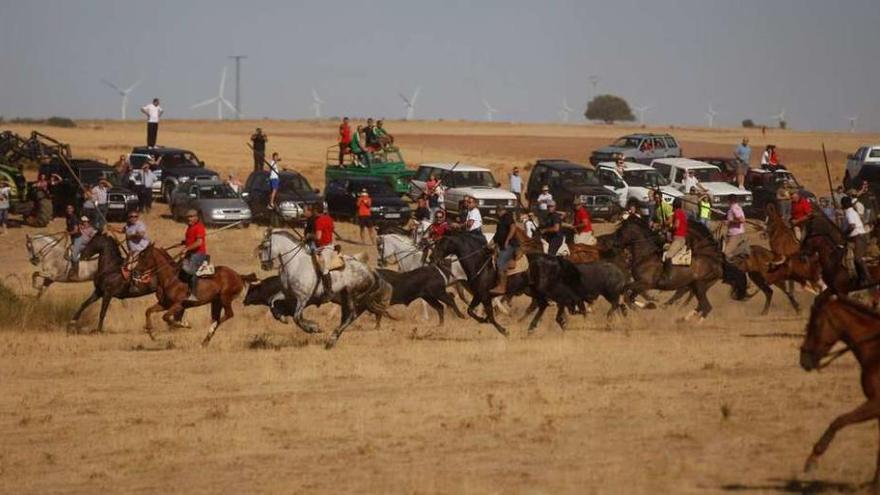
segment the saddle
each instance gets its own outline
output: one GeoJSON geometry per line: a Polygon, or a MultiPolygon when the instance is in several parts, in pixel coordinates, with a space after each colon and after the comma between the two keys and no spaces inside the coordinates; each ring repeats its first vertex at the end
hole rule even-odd
{"type": "Polygon", "coordinates": [[[345,266],[345,260],[341,254],[337,251],[334,251],[334,253],[329,264],[328,271],[334,271],[343,269],[345,266]]]}
{"type": "Polygon", "coordinates": [[[565,257],[568,261],[574,264],[585,264],[594,262],[600,260],[600,255],[598,247],[584,244],[573,244],[569,246],[569,255],[565,257]]]}
{"type": "Polygon", "coordinates": [[[517,254],[514,258],[508,265],[506,273],[510,276],[528,271],[529,267],[528,257],[523,254],[522,251],[518,250],[517,254]]]}
{"type": "Polygon", "coordinates": [[[692,255],[693,253],[691,247],[687,247],[678,253],[668,261],[674,266],[690,266],[692,261],[692,255]]]}

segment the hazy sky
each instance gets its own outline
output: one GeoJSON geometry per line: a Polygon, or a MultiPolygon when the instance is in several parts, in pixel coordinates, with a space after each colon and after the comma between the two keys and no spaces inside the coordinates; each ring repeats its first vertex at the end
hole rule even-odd
{"type": "Polygon", "coordinates": [[[709,103],[715,105],[717,125],[738,125],[744,117],[766,122],[783,108],[793,128],[845,129],[849,115],[859,115],[858,128],[880,130],[880,0],[605,1],[434,0],[366,1],[84,1],[0,0],[0,116],[63,116],[79,118],[119,118],[120,97],[98,81],[103,77],[124,86],[143,80],[133,92],[128,117],[155,95],[162,98],[167,118],[216,118],[215,106],[192,110],[189,105],[217,95],[222,66],[230,66],[225,97],[234,101],[233,66],[227,55],[246,54],[242,72],[242,110],[246,117],[309,118],[312,87],[325,99],[324,114],[399,117],[406,111],[397,91],[410,94],[421,85],[415,118],[484,119],[483,97],[498,109],[496,120],[555,121],[564,96],[576,110],[571,118],[578,121],[592,90],[588,76],[599,75],[598,92],[620,94],[633,105],[653,104],[647,122],[703,124],[709,103]]]}

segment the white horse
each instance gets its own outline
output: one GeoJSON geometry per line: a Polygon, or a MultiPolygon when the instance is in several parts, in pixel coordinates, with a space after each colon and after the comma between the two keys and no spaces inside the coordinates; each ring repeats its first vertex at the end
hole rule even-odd
{"type": "Polygon", "coordinates": [[[84,282],[92,280],[97,270],[98,264],[97,259],[89,260],[80,260],[77,272],[72,278],[70,272],[71,262],[69,258],[70,239],[67,233],[63,233],[26,235],[26,245],[30,258],[30,263],[40,269],[32,273],[32,285],[38,292],[37,297],[41,297],[43,293],[53,282],[72,283],[84,282]]]}
{"type": "MultiPolygon", "coordinates": [[[[391,233],[377,236],[378,265],[383,268],[389,263],[397,263],[399,272],[408,272],[424,266],[423,253],[409,236],[391,233]]],[[[469,302],[464,295],[462,282],[467,280],[466,274],[458,260],[451,256],[451,275],[448,279],[448,285],[455,286],[459,296],[464,302],[469,302]]],[[[509,309],[501,302],[500,298],[495,298],[492,305],[505,314],[509,314],[509,309]]],[[[423,320],[429,319],[428,304],[423,301],[423,320]]],[[[491,234],[485,234],[487,241],[491,241],[491,234]]]]}
{"type": "MultiPolygon", "coordinates": [[[[269,229],[258,248],[262,269],[271,271],[277,262],[279,266],[279,276],[286,299],[296,302],[293,318],[296,324],[304,331],[310,333],[320,332],[320,328],[313,322],[304,318],[303,312],[307,306],[320,304],[324,299],[325,289],[312,258],[306,245],[287,231],[269,229]]],[[[343,331],[365,310],[391,318],[386,309],[391,296],[391,286],[380,277],[365,263],[352,256],[343,256],[345,266],[341,269],[330,271],[332,292],[330,300],[340,306],[342,315],[340,324],[332,333],[324,345],[329,349],[335,345],[343,331]]]]}

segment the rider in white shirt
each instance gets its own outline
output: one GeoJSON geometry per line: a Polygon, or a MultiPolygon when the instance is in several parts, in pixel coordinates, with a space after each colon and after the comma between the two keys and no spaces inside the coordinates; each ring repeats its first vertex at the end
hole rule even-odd
{"type": "Polygon", "coordinates": [[[465,199],[468,209],[465,227],[467,233],[479,238],[483,244],[488,244],[482,232],[482,227],[483,223],[481,214],[477,205],[477,201],[472,196],[465,199]]]}

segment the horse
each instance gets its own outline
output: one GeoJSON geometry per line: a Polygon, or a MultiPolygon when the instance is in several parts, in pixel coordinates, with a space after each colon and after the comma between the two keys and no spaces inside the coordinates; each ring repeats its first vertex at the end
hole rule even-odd
{"type": "Polygon", "coordinates": [[[189,308],[211,303],[211,324],[207,333],[202,342],[202,346],[207,346],[219,326],[233,317],[232,302],[242,291],[246,282],[255,282],[258,278],[253,274],[242,276],[230,268],[223,266],[216,266],[213,276],[200,278],[195,291],[196,301],[186,300],[190,291],[189,285],[180,278],[180,266],[165,250],[150,243],[139,255],[133,271],[141,276],[149,276],[156,280],[157,303],[147,309],[145,313],[145,330],[152,336],[151,313],[165,310],[163,319],[170,327],[175,324],[171,316],[189,308]]]}
{"type": "Polygon", "coordinates": [[[383,315],[393,319],[386,311],[392,292],[391,286],[365,263],[351,256],[344,256],[344,268],[330,271],[333,293],[325,299],[325,289],[313,260],[305,244],[287,231],[269,229],[258,247],[262,270],[273,270],[277,261],[279,265],[279,273],[286,299],[297,302],[292,320],[306,333],[319,333],[320,329],[317,324],[305,318],[303,312],[309,305],[319,305],[328,299],[341,307],[341,321],[324,345],[328,350],[335,345],[343,332],[349,326],[365,311],[383,315]]]}
{"type": "MultiPolygon", "coordinates": [[[[851,411],[834,419],[815,444],[805,464],[805,471],[812,471],[838,431],[847,426],[875,419],[880,423],[880,314],[859,303],[826,290],[815,299],[806,328],[806,334],[800,349],[800,365],[806,371],[819,370],[847,352],[852,351],[861,368],[860,384],[867,401],[851,411]],[[837,351],[829,352],[838,340],[847,346],[837,351]],[[831,356],[827,361],[822,361],[826,356],[831,356]]],[[[873,482],[877,489],[880,484],[880,448],[878,448],[878,457],[873,482]]]]}
{"type": "Polygon", "coordinates": [[[733,285],[737,298],[745,298],[745,276],[726,261],[707,228],[695,223],[689,226],[688,240],[692,250],[692,262],[690,266],[669,266],[667,278],[661,277],[667,269],[661,258],[663,240],[658,234],[651,230],[645,220],[635,216],[631,216],[621,222],[615,233],[615,242],[619,247],[629,250],[631,257],[630,270],[635,281],[630,286],[630,302],[636,293],[643,293],[649,289],[670,290],[677,291],[676,295],[666,304],[670,304],[689,290],[698,300],[697,307],[686,319],[698,314],[702,321],[711,311],[712,307],[707,298],[708,289],[722,278],[733,285]]]}
{"type": "Polygon", "coordinates": [[[69,258],[70,238],[66,231],[62,233],[26,235],[26,247],[30,256],[30,263],[40,269],[32,273],[32,286],[38,290],[37,298],[41,297],[46,289],[54,282],[70,283],[81,282],[92,280],[98,268],[98,260],[81,260],[78,267],[78,273],[71,277],[70,270],[71,262],[69,258]]]}
{"type": "Polygon", "coordinates": [[[81,305],[68,324],[69,328],[76,325],[85,309],[98,300],[102,301],[97,332],[103,332],[104,320],[110,303],[113,298],[124,299],[140,297],[155,292],[155,285],[140,284],[123,276],[122,269],[125,264],[125,260],[122,256],[117,242],[114,238],[102,233],[98,233],[86,244],[81,253],[83,260],[97,255],[96,265],[97,269],[93,278],[94,288],[93,292],[81,305]]]}
{"type": "Polygon", "coordinates": [[[770,249],[774,253],[780,256],[787,257],[797,255],[800,251],[800,243],[795,235],[794,231],[785,221],[782,217],[777,208],[773,203],[768,203],[765,208],[767,219],[765,229],[770,249]]]}

